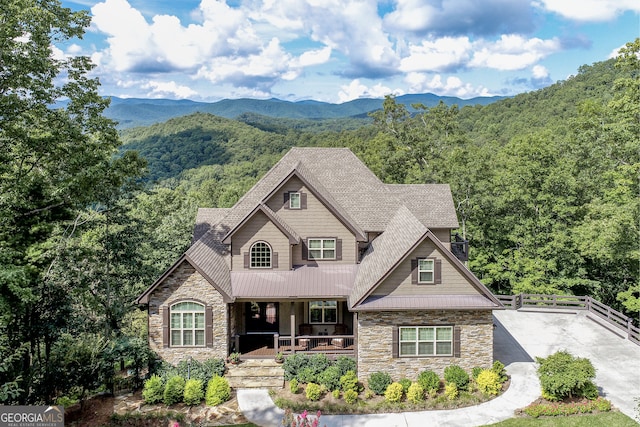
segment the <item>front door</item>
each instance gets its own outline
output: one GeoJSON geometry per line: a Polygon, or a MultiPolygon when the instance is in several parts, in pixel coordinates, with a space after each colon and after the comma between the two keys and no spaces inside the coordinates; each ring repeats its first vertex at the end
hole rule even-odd
{"type": "Polygon", "coordinates": [[[268,333],[273,334],[279,331],[279,325],[278,321],[279,309],[277,302],[247,302],[245,307],[246,319],[246,330],[248,334],[268,333]]]}

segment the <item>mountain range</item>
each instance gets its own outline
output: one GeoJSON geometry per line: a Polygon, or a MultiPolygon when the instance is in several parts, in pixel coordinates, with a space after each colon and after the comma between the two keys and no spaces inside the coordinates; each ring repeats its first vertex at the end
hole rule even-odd
{"type": "MultiPolygon", "coordinates": [[[[245,98],[239,99],[226,99],[210,103],[184,100],[125,98],[111,97],[111,106],[105,111],[106,116],[118,122],[118,128],[123,129],[160,123],[175,117],[185,116],[197,112],[203,112],[233,119],[243,114],[252,113],[277,118],[310,119],[331,119],[351,117],[356,118],[366,118],[368,113],[382,108],[383,99],[362,98],[339,104],[308,100],[294,102],[275,99],[262,100],[245,98]]],[[[396,102],[404,104],[412,111],[411,104],[422,104],[429,107],[437,105],[441,101],[448,105],[456,104],[460,107],[468,105],[487,105],[505,98],[500,96],[463,99],[455,97],[439,96],[430,93],[404,95],[396,97],[396,102]]]]}

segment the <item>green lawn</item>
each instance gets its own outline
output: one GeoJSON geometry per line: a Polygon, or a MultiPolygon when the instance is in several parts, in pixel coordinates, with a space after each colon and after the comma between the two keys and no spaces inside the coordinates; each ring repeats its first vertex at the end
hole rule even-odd
{"type": "Polygon", "coordinates": [[[512,418],[489,426],[493,427],[597,427],[601,426],[612,427],[637,427],[639,424],[627,416],[619,412],[608,412],[606,413],[573,416],[565,417],[557,417],[533,418],[524,417],[512,418]]]}

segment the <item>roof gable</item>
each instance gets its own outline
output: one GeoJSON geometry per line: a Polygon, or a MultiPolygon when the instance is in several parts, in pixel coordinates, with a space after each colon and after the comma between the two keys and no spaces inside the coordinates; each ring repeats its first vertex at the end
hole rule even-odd
{"type": "MultiPolygon", "coordinates": [[[[372,242],[365,255],[361,264],[352,293],[349,298],[349,306],[354,309],[363,304],[374,291],[404,260],[408,258],[421,243],[428,240],[434,244],[440,255],[451,264],[477,292],[482,297],[486,299],[489,307],[501,307],[502,305],[484,285],[444,246],[442,242],[415,217],[407,207],[402,206],[390,222],[384,233],[372,242]]],[[[360,308],[365,308],[365,304],[360,308]]]]}
{"type": "Polygon", "coordinates": [[[243,220],[241,221],[222,238],[222,243],[227,244],[231,244],[231,238],[235,232],[236,232],[259,212],[265,214],[270,221],[288,238],[290,244],[300,244],[300,237],[280,216],[265,204],[261,203],[255,207],[256,208],[247,214],[243,220]]]}

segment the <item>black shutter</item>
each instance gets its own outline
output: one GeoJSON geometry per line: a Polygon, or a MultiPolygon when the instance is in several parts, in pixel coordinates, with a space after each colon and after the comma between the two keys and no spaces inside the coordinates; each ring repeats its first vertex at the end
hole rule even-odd
{"type": "Polygon", "coordinates": [[[301,192],[300,193],[300,209],[307,209],[307,193],[301,192]]]}
{"type": "Polygon", "coordinates": [[[303,260],[308,260],[308,249],[306,239],[302,239],[301,241],[302,259],[303,260]]]}
{"type": "Polygon", "coordinates": [[[453,334],[454,332],[453,343],[453,353],[454,357],[460,358],[461,351],[460,346],[461,348],[461,331],[460,327],[454,327],[453,334]]]}
{"type": "Polygon", "coordinates": [[[277,252],[273,252],[272,255],[272,268],[277,269],[278,267],[278,254],[277,252]]]}
{"type": "Polygon", "coordinates": [[[205,311],[205,345],[210,348],[213,347],[213,315],[211,306],[206,306],[205,311]]]}
{"type": "Polygon", "coordinates": [[[166,306],[161,306],[159,310],[162,321],[162,346],[165,348],[169,347],[169,334],[170,330],[169,313],[169,308],[166,306]]]}
{"type": "Polygon", "coordinates": [[[411,283],[414,284],[418,284],[418,259],[412,259],[411,262],[411,283]]]}
{"type": "Polygon", "coordinates": [[[284,209],[288,209],[290,208],[289,203],[290,196],[288,192],[285,192],[284,195],[284,209]]]}
{"type": "Polygon", "coordinates": [[[244,268],[250,268],[250,259],[249,254],[250,253],[246,252],[244,254],[244,268]]]}
{"type": "Polygon", "coordinates": [[[441,284],[442,282],[442,260],[440,259],[435,259],[434,262],[434,283],[437,284],[441,284]]]}
{"type": "Polygon", "coordinates": [[[336,260],[342,260],[342,239],[336,239],[336,260]]]}
{"type": "Polygon", "coordinates": [[[399,337],[398,339],[399,334],[398,327],[393,325],[392,330],[392,357],[394,358],[398,358],[399,356],[399,337]]]}

